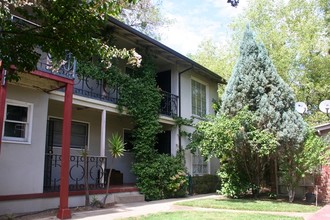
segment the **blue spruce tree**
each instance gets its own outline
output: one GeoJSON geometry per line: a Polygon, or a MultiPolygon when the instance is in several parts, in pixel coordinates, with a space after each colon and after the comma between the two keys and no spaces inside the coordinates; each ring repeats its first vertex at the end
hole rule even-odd
{"type": "MultiPolygon", "coordinates": [[[[220,110],[220,114],[230,116],[234,116],[245,107],[256,115],[256,123],[259,129],[268,131],[274,135],[279,143],[276,152],[271,156],[273,162],[277,158],[280,167],[287,170],[286,172],[294,172],[295,165],[292,157],[301,152],[307,129],[306,125],[301,115],[294,109],[295,99],[294,94],[288,84],[286,84],[278,74],[264,46],[256,41],[253,31],[247,26],[240,48],[240,55],[224,93],[222,97],[222,104],[220,110]]],[[[295,184],[288,184],[297,181],[299,177],[295,179],[288,179],[287,183],[289,195],[289,200],[292,201],[294,197],[294,192],[295,184]]],[[[275,165],[272,163],[271,170],[273,181],[273,189],[276,181],[274,181],[277,177],[275,165]]]]}
{"type": "Polygon", "coordinates": [[[282,144],[288,144],[293,145],[302,143],[304,139],[306,126],[301,115],[294,110],[295,100],[294,93],[288,85],[282,79],[278,74],[265,48],[261,43],[257,44],[254,34],[251,29],[247,26],[240,48],[240,56],[237,62],[222,98],[222,103],[220,113],[232,116],[247,106],[250,111],[255,112],[258,119],[259,128],[266,129],[275,134],[278,140],[282,144]]]}

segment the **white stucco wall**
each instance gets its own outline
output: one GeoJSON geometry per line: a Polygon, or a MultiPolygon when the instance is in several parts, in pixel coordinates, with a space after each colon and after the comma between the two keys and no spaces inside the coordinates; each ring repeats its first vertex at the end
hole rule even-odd
{"type": "MultiPolygon", "coordinates": [[[[123,173],[123,183],[135,183],[136,181],[136,177],[132,172],[132,164],[134,161],[134,156],[132,152],[125,152],[123,157],[117,158],[113,160],[108,150],[108,146],[106,144],[106,154],[108,158],[107,168],[111,167],[112,164],[112,168],[118,170],[122,173],[123,173]]],[[[133,125],[131,120],[130,117],[123,115],[108,115],[107,118],[107,130],[106,135],[107,139],[111,137],[113,133],[117,133],[123,136],[124,134],[124,129],[129,129],[129,130],[133,128],[133,125]]]]}
{"type": "MultiPolygon", "coordinates": [[[[212,108],[212,99],[218,100],[218,95],[217,93],[218,87],[217,83],[207,78],[202,76],[193,70],[189,70],[181,75],[181,117],[190,119],[193,116],[192,111],[191,83],[192,79],[206,85],[206,114],[214,114],[214,110],[212,108]]],[[[219,162],[216,158],[209,160],[209,172],[215,175],[219,167],[219,162]]],[[[193,157],[189,150],[186,150],[185,153],[186,161],[186,165],[188,172],[192,174],[192,161],[193,157]]],[[[182,137],[181,142],[183,148],[189,144],[189,140],[185,137],[182,137]]],[[[193,127],[183,126],[182,130],[192,133],[195,129],[193,127]]],[[[199,120],[198,117],[194,117],[194,122],[197,122],[199,120]]]]}
{"type": "Polygon", "coordinates": [[[47,107],[48,109],[48,94],[41,91],[19,87],[18,86],[8,85],[7,98],[10,99],[33,104],[32,129],[31,140],[31,144],[3,142],[1,147],[0,160],[0,195],[13,195],[18,194],[41,193],[43,190],[44,162],[45,145],[46,137],[47,107]]]}

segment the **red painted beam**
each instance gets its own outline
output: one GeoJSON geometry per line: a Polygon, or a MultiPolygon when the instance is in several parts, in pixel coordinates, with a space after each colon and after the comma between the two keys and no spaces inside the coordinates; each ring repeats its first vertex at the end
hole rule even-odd
{"type": "Polygon", "coordinates": [[[63,122],[62,137],[62,156],[61,169],[60,192],[60,206],[57,215],[58,219],[66,219],[71,218],[71,212],[68,206],[69,190],[69,185],[70,151],[71,130],[72,112],[73,86],[73,84],[66,84],[64,104],[63,122]]]}
{"type": "Polygon", "coordinates": [[[2,69],[0,73],[0,109],[0,151],[1,153],[1,149],[2,137],[4,124],[5,110],[6,101],[7,87],[7,83],[5,79],[6,70],[2,69]]]}
{"type": "Polygon", "coordinates": [[[49,79],[64,83],[68,84],[72,84],[74,83],[73,79],[69,79],[69,78],[62,77],[58,75],[53,74],[38,70],[37,70],[30,72],[34,75],[36,75],[40,77],[49,79]]]}
{"type": "MultiPolygon", "coordinates": [[[[50,73],[38,70],[35,70],[29,73],[39,76],[43,78],[46,78],[60,82],[68,84],[72,84],[74,83],[73,79],[62,77],[62,76],[50,73]]],[[[12,65],[10,65],[10,69],[15,70],[16,70],[16,66],[12,65]]],[[[1,62],[0,65],[1,67],[1,62]]]]}

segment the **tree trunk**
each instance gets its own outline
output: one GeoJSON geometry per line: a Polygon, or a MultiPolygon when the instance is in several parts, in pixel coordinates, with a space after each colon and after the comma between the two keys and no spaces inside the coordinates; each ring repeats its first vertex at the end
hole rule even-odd
{"type": "Polygon", "coordinates": [[[292,203],[294,201],[295,195],[295,187],[291,186],[289,186],[288,189],[289,202],[292,203]]]}

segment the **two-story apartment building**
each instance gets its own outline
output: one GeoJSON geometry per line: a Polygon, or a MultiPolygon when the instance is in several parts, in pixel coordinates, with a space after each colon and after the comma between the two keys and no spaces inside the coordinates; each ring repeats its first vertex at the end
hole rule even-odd
{"type": "MultiPolygon", "coordinates": [[[[117,185],[111,188],[112,192],[132,192],[137,190],[134,185],[136,177],[131,170],[134,159],[133,154],[130,150],[131,131],[134,125],[129,115],[119,112],[117,104],[121,94],[114,88],[109,88],[99,81],[77,75],[72,75],[71,68],[64,70],[64,74],[55,74],[46,69],[48,55],[42,52],[37,71],[20,74],[21,80],[17,82],[3,82],[1,86],[0,95],[1,108],[4,114],[2,132],[0,160],[0,214],[15,213],[38,211],[58,207],[59,201],[64,196],[59,191],[62,177],[61,170],[64,160],[68,160],[67,168],[68,172],[69,207],[84,205],[84,185],[84,175],[88,175],[91,193],[96,196],[104,194],[104,177],[110,167],[108,162],[111,158],[107,148],[107,139],[114,133],[119,133],[125,139],[127,150],[122,158],[118,158],[114,166],[115,171],[112,184],[117,185]],[[63,153],[64,137],[69,135],[64,126],[72,120],[70,140],[68,153],[63,153]],[[88,149],[89,155],[89,165],[87,171],[84,167],[82,153],[83,149],[88,149]],[[69,93],[73,93],[72,100],[69,93]]],[[[179,116],[185,118],[200,118],[207,114],[214,114],[212,107],[212,100],[218,100],[218,84],[224,84],[225,80],[218,75],[168,47],[120,22],[112,18],[109,21],[117,40],[115,45],[119,48],[135,48],[141,55],[147,49],[149,53],[153,54],[157,69],[157,84],[161,88],[163,97],[159,119],[164,131],[158,137],[158,143],[156,147],[160,153],[175,155],[179,148],[184,148],[187,144],[187,140],[180,137],[174,117],[179,116]]],[[[197,155],[193,155],[187,150],[185,154],[187,171],[192,175],[200,175],[208,173],[215,173],[220,164],[215,160],[206,162],[197,155]]],[[[127,70],[126,65],[121,65],[122,71],[127,70]]],[[[194,128],[184,128],[190,131],[194,128]]],[[[114,196],[109,198],[115,200],[114,196]]]]}

